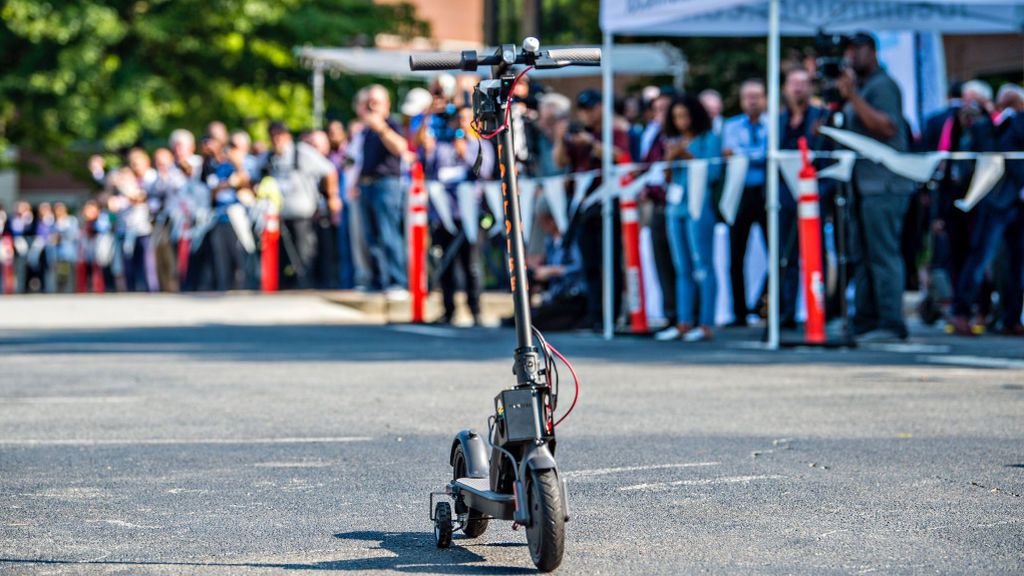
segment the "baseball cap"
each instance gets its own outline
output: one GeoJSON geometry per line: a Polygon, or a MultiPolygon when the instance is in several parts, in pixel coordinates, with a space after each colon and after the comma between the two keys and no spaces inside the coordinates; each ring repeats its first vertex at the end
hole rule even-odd
{"type": "Polygon", "coordinates": [[[602,93],[594,89],[586,89],[579,93],[577,100],[577,107],[585,109],[590,109],[602,103],[602,93]]]}
{"type": "Polygon", "coordinates": [[[417,87],[410,90],[406,95],[400,109],[401,113],[406,116],[411,117],[419,115],[426,111],[433,101],[433,95],[427,90],[421,87],[417,87]]]}
{"type": "Polygon", "coordinates": [[[865,31],[860,31],[851,36],[849,43],[852,46],[860,46],[869,45],[877,49],[877,42],[874,35],[865,31]]]}

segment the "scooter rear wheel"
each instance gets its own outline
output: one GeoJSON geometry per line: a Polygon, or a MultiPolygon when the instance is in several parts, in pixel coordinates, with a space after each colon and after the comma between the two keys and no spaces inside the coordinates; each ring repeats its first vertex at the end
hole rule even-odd
{"type": "Polygon", "coordinates": [[[452,513],[450,504],[447,502],[438,502],[435,507],[434,530],[436,544],[438,548],[448,548],[452,540],[452,513]]]}
{"type": "Polygon", "coordinates": [[[554,470],[544,470],[531,473],[528,479],[527,493],[530,516],[530,523],[527,527],[527,538],[532,560],[538,569],[545,572],[553,571],[561,564],[564,550],[564,529],[565,521],[561,499],[561,493],[557,476],[554,470]]]}
{"type": "MultiPolygon", "coordinates": [[[[474,538],[478,537],[484,533],[488,526],[488,519],[479,511],[469,508],[468,511],[468,516],[462,530],[468,538],[474,538]]],[[[457,446],[453,460],[453,479],[459,479],[467,476],[467,467],[465,455],[462,446],[457,446]]],[[[457,502],[455,511],[459,512],[459,505],[457,502]]]]}

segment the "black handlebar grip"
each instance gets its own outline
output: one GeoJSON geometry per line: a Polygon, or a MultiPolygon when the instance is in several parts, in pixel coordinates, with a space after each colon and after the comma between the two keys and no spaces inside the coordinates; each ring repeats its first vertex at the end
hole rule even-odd
{"type": "Polygon", "coordinates": [[[587,66],[601,66],[601,48],[565,48],[563,49],[552,49],[548,50],[548,57],[552,60],[562,62],[566,62],[570,65],[587,66]]]}
{"type": "Polygon", "coordinates": [[[459,70],[462,66],[462,54],[458,52],[432,52],[430,53],[421,53],[411,54],[409,58],[410,70],[415,71],[438,70],[459,70]]]}

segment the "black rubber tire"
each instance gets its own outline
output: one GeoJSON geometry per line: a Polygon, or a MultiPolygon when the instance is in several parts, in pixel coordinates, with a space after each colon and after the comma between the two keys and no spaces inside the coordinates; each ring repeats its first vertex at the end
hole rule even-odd
{"type": "Polygon", "coordinates": [[[437,502],[435,509],[435,520],[434,531],[436,544],[438,548],[447,548],[451,545],[453,529],[451,505],[447,502],[437,502]]]}
{"type": "Polygon", "coordinates": [[[561,499],[561,491],[555,470],[543,470],[529,475],[527,488],[527,503],[531,517],[531,523],[526,530],[528,543],[532,560],[539,571],[548,572],[557,569],[562,560],[564,549],[564,541],[565,521],[561,499]]]}
{"type": "MultiPolygon", "coordinates": [[[[468,517],[462,530],[465,535],[469,538],[476,538],[483,534],[487,529],[489,520],[479,511],[470,508],[468,512],[468,517]]],[[[466,477],[467,471],[466,461],[462,445],[456,447],[455,454],[453,458],[453,479],[457,479],[466,477]]]]}

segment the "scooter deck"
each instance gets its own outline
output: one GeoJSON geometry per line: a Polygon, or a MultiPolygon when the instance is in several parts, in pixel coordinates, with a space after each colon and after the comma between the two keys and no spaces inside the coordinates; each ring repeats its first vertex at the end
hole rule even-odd
{"type": "Polygon", "coordinates": [[[454,492],[462,496],[464,502],[467,506],[493,518],[504,520],[514,520],[515,500],[514,495],[495,492],[490,489],[489,478],[461,478],[452,481],[450,485],[454,492]]]}

